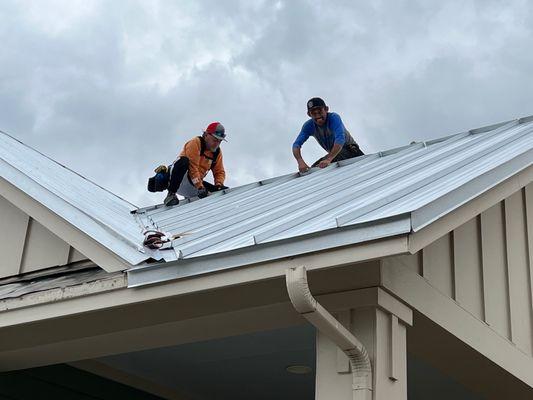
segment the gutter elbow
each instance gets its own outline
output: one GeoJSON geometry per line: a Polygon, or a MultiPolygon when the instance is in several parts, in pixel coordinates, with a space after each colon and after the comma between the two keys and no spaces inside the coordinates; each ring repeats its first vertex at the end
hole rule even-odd
{"type": "Polygon", "coordinates": [[[311,293],[308,284],[306,271],[304,267],[298,267],[300,268],[288,269],[286,272],[286,283],[289,296],[294,308],[301,314],[315,312],[317,309],[317,302],[311,293]]]}
{"type": "Polygon", "coordinates": [[[296,310],[322,333],[328,337],[346,354],[349,359],[352,370],[353,380],[354,399],[371,399],[372,387],[372,370],[370,358],[366,349],[360,341],[337,320],[322,306],[318,302],[312,295],[307,280],[307,274],[304,266],[299,267],[286,270],[286,283],[289,296],[293,305],[296,310]]]}

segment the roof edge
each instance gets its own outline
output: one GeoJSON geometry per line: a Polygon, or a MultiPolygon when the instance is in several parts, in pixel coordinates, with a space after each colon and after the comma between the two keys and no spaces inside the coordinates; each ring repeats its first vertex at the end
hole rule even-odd
{"type": "Polygon", "coordinates": [[[533,157],[533,148],[492,169],[480,175],[422,207],[412,212],[413,233],[419,231],[435,221],[479,196],[506,180],[526,169],[531,168],[533,157]]]}
{"type": "MultiPolygon", "coordinates": [[[[222,272],[261,263],[279,261],[288,257],[300,256],[339,248],[354,245],[363,245],[370,242],[384,240],[402,235],[406,235],[411,232],[411,217],[410,212],[376,221],[339,228],[335,228],[293,238],[257,244],[226,252],[163,263],[139,266],[127,270],[128,276],[128,287],[138,287],[162,282],[218,272],[222,272]]],[[[392,254],[386,254],[388,249],[384,249],[383,256],[392,254]]],[[[383,255],[373,254],[372,259],[383,255]]],[[[408,251],[407,245],[400,253],[408,251]]]]}
{"type": "MultiPolygon", "coordinates": [[[[120,256],[118,252],[105,246],[87,233],[68,221],[65,217],[60,215],[28,193],[13,184],[4,178],[0,176],[0,195],[13,204],[18,208],[36,220],[53,233],[86,256],[105,270],[109,272],[113,272],[121,270],[125,270],[131,266],[143,261],[146,257],[143,255],[141,260],[128,260],[120,256]]],[[[91,220],[94,224],[95,229],[102,230],[104,235],[111,241],[117,240],[113,235],[98,224],[91,220]]],[[[89,218],[75,208],[69,205],[71,210],[76,210],[79,218],[89,218]]],[[[56,196],[52,194],[48,192],[48,196],[56,196]]]]}

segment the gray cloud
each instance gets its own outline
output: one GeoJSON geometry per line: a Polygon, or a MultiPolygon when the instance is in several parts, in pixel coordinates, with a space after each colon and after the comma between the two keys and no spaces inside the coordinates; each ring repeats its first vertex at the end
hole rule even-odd
{"type": "MultiPolygon", "coordinates": [[[[289,147],[305,119],[305,101],[316,94],[324,97],[368,153],[407,144],[412,140],[425,140],[532,113],[530,72],[533,66],[532,39],[532,5],[526,1],[381,2],[321,1],[234,1],[146,2],[1,2],[0,15],[0,128],[141,206],[160,201],[162,197],[145,193],[145,181],[155,164],[171,162],[185,141],[199,133],[210,121],[219,120],[227,127],[229,142],[223,145],[229,185],[233,186],[294,171],[296,166],[289,147]]],[[[304,155],[310,162],[321,155],[321,150],[311,141],[304,148],[304,155]]]]}

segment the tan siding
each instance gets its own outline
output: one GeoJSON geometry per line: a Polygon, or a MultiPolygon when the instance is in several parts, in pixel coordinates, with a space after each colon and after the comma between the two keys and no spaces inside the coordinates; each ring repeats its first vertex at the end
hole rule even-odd
{"type": "Polygon", "coordinates": [[[63,265],[68,262],[68,258],[70,246],[65,242],[34,220],[30,220],[22,263],[21,273],[29,272],[53,266],[63,265]]]}
{"type": "Polygon", "coordinates": [[[421,274],[421,252],[410,255],[403,255],[394,257],[394,262],[400,263],[414,272],[418,274],[421,274]]]}
{"type": "Polygon", "coordinates": [[[485,321],[504,337],[511,339],[510,332],[509,294],[508,283],[507,263],[505,239],[505,224],[503,203],[499,203],[481,214],[481,224],[482,256],[485,308],[485,321]]]}
{"type": "Polygon", "coordinates": [[[68,262],[70,263],[84,260],[88,259],[81,253],[75,249],[71,247],[70,250],[68,258],[68,262]]]}
{"type": "Polygon", "coordinates": [[[0,252],[1,256],[0,273],[0,278],[15,275],[19,273],[24,246],[25,237],[28,224],[28,216],[2,197],[0,195],[0,252]]]}
{"type": "Polygon", "coordinates": [[[526,234],[528,243],[529,267],[530,287],[532,310],[533,315],[533,183],[531,183],[525,187],[525,194],[526,216],[526,226],[527,230],[526,234]]]}
{"type": "Polygon", "coordinates": [[[519,191],[505,200],[506,234],[508,266],[509,268],[509,277],[511,320],[511,333],[513,342],[521,349],[529,354],[532,354],[532,336],[531,293],[530,282],[528,249],[526,236],[525,209],[523,191],[519,191]]]}
{"type": "Polygon", "coordinates": [[[484,319],[483,302],[483,292],[481,258],[481,244],[478,218],[474,218],[456,229],[453,234],[456,301],[473,314],[480,319],[484,319]]]}
{"type": "Polygon", "coordinates": [[[451,251],[452,247],[450,235],[446,235],[429,245],[423,249],[423,276],[429,281],[431,285],[438,289],[443,293],[450,297],[454,298],[453,273],[453,269],[451,251]]]}

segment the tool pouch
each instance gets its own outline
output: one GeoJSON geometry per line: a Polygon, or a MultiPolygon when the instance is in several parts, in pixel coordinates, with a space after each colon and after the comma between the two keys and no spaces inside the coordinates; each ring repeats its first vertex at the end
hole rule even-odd
{"type": "Polygon", "coordinates": [[[149,178],[147,186],[148,191],[153,192],[160,192],[166,190],[168,187],[170,179],[170,174],[167,170],[166,172],[157,172],[154,176],[149,178]]]}

